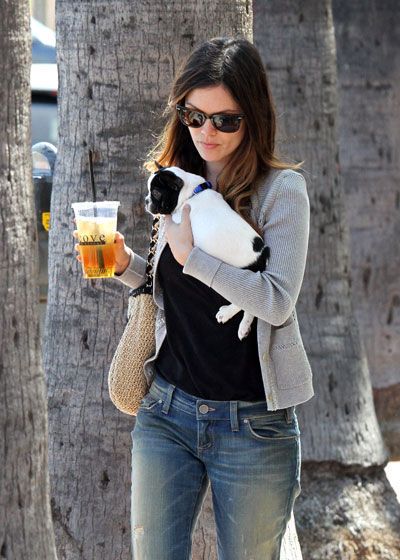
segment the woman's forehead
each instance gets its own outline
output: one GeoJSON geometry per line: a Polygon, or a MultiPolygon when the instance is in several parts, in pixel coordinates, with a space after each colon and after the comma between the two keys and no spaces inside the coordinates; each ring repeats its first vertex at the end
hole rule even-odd
{"type": "Polygon", "coordinates": [[[209,114],[216,113],[236,112],[241,110],[241,108],[228,90],[221,84],[218,85],[192,89],[186,97],[185,101],[185,105],[189,105],[193,107],[209,114]]]}

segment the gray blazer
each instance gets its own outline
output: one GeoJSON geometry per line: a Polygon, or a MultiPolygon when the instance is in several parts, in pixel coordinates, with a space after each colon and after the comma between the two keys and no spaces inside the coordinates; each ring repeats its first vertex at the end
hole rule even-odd
{"type": "MultiPolygon", "coordinates": [[[[270,248],[271,254],[266,270],[262,272],[254,272],[229,265],[207,254],[197,247],[193,248],[183,268],[183,273],[191,275],[212,288],[230,302],[249,312],[257,318],[257,331],[259,356],[268,410],[276,410],[305,402],[313,396],[312,374],[299,329],[295,307],[302,283],[305,269],[308,243],[310,210],[305,180],[301,174],[292,170],[272,170],[251,199],[252,217],[262,229],[265,242],[270,248]]],[[[158,242],[154,260],[153,296],[158,307],[156,322],[156,353],[145,362],[144,370],[149,385],[155,376],[154,363],[166,334],[163,295],[157,270],[160,255],[166,243],[164,232],[165,218],[161,217],[158,242]]],[[[131,250],[131,260],[125,272],[116,278],[134,289],[145,281],[146,261],[131,250]]]]}

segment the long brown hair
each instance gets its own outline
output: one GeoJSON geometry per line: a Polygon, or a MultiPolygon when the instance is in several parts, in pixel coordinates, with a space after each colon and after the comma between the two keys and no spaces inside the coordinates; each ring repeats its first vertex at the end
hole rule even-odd
{"type": "Polygon", "coordinates": [[[145,164],[146,170],[156,171],[154,159],[164,166],[177,166],[189,172],[204,176],[204,163],[192,141],[188,128],[180,122],[176,109],[176,104],[184,104],[187,96],[191,90],[222,84],[237,102],[241,110],[245,115],[245,136],[218,177],[218,190],[231,207],[258,230],[249,215],[250,196],[257,188],[270,169],[299,169],[303,162],[296,164],[282,161],[275,153],[276,115],[273,101],[265,69],[257,49],[248,41],[244,39],[215,38],[203,43],[195,49],[183,64],[174,81],[168,104],[164,113],[168,120],[155,146],[148,155],[148,160],[145,164]]]}

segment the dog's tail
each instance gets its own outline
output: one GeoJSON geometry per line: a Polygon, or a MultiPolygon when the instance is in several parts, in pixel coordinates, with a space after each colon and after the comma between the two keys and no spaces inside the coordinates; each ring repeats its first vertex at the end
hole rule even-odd
{"type": "Polygon", "coordinates": [[[269,247],[265,245],[262,250],[261,254],[258,260],[258,261],[260,265],[260,270],[265,270],[267,263],[270,257],[270,249],[269,247]]]}
{"type": "Polygon", "coordinates": [[[256,259],[251,265],[245,268],[256,272],[265,270],[267,262],[270,256],[270,248],[264,244],[263,240],[260,236],[256,236],[253,240],[253,249],[255,253],[259,253],[256,259]]]}

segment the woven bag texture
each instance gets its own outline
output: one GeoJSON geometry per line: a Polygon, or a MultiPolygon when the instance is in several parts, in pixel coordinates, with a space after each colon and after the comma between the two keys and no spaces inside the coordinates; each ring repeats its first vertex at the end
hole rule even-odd
{"type": "Polygon", "coordinates": [[[112,401],[119,410],[130,415],[136,415],[142,399],[148,390],[147,383],[144,373],[143,363],[155,353],[155,330],[156,308],[152,294],[141,293],[136,296],[129,298],[128,322],[114,355],[110,368],[108,378],[109,393],[112,401]]]}

